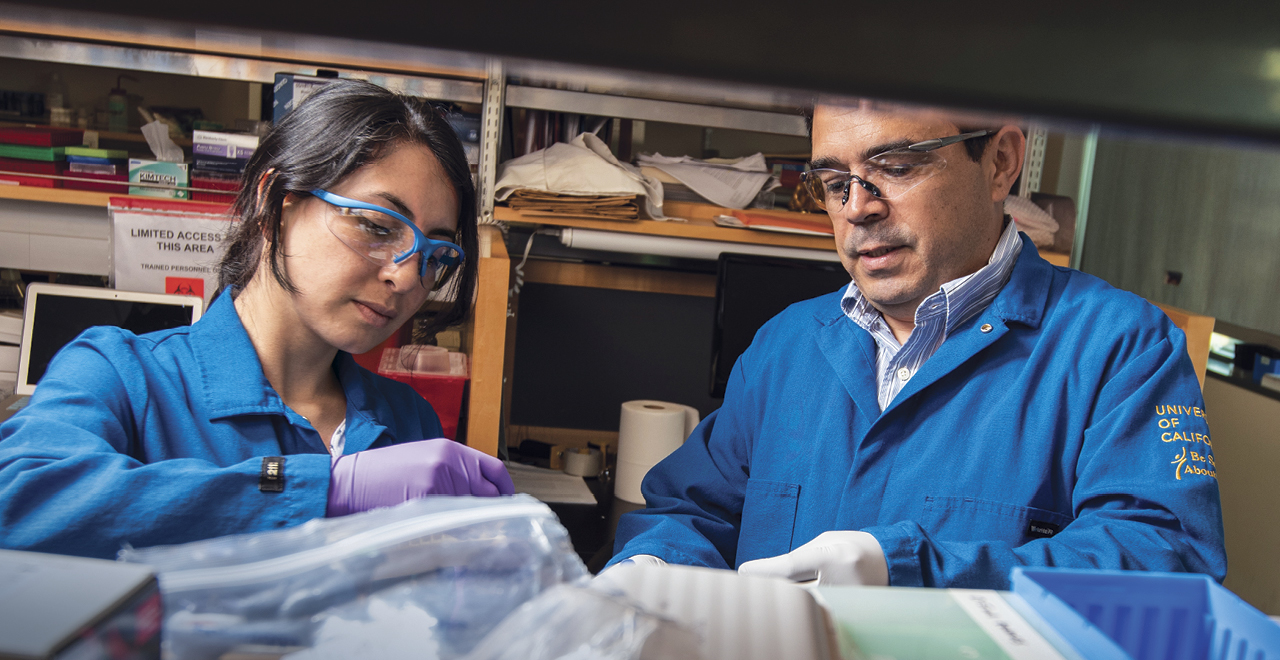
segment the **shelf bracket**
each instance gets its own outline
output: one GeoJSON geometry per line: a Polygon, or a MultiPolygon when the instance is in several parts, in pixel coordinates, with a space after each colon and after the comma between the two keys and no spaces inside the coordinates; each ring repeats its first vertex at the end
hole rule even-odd
{"type": "Polygon", "coordinates": [[[1033,123],[1027,127],[1026,148],[1018,195],[1025,198],[1030,198],[1032,193],[1040,191],[1042,178],[1045,162],[1045,156],[1047,140],[1047,131],[1043,126],[1033,123]]]}
{"type": "Polygon", "coordinates": [[[489,58],[486,63],[486,76],[482,111],[480,155],[477,186],[478,196],[479,224],[498,224],[494,216],[496,172],[502,134],[502,122],[504,111],[504,101],[506,82],[502,60],[495,58],[489,58]]]}

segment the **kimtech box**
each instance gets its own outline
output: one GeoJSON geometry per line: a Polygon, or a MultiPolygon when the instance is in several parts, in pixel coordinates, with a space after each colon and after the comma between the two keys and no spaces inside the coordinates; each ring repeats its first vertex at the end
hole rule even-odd
{"type": "Polygon", "coordinates": [[[184,163],[177,163],[140,159],[129,159],[129,183],[134,184],[151,184],[146,186],[130,185],[128,194],[176,199],[190,199],[186,188],[189,184],[188,164],[184,163]],[[182,189],[176,188],[181,185],[182,189]]]}

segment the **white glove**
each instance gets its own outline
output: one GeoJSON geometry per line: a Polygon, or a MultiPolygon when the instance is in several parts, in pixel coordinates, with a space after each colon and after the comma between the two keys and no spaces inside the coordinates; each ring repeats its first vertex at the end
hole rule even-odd
{"type": "Polygon", "coordinates": [[[614,566],[630,563],[642,566],[664,566],[668,563],[655,556],[643,554],[639,554],[623,560],[614,566]]]}
{"type": "Polygon", "coordinates": [[[653,555],[639,554],[622,560],[599,573],[593,580],[597,588],[607,588],[610,586],[616,586],[610,576],[614,569],[630,564],[642,566],[665,566],[667,563],[663,560],[653,555]]]}
{"type": "Polygon", "coordinates": [[[835,585],[888,586],[888,567],[882,548],[874,536],[862,531],[828,531],[787,554],[743,563],[737,571],[743,575],[785,578],[797,582],[816,580],[819,586],[835,585]]]}

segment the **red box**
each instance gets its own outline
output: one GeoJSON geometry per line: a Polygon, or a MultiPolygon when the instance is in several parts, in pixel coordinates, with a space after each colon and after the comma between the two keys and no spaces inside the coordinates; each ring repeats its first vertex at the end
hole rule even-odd
{"type": "Polygon", "coordinates": [[[191,187],[221,191],[229,191],[225,193],[192,190],[191,194],[194,201],[218,202],[230,204],[234,203],[241,187],[241,182],[238,176],[219,177],[213,176],[197,176],[193,174],[191,178],[191,187]]]}
{"type": "Polygon", "coordinates": [[[83,130],[57,127],[5,127],[0,129],[0,143],[42,147],[69,146],[80,146],[83,141],[83,130]]]}
{"type": "Polygon", "coordinates": [[[59,161],[55,162],[5,158],[0,158],[0,171],[53,175],[63,175],[67,163],[59,161]]]}
{"type": "Polygon", "coordinates": [[[76,173],[76,177],[80,179],[92,179],[92,181],[86,181],[68,180],[64,182],[64,188],[73,189],[128,194],[128,174],[116,174],[112,175],[87,173],[76,173]],[[123,185],[117,185],[109,182],[118,182],[123,182],[123,185]]]}
{"type": "Polygon", "coordinates": [[[61,181],[54,179],[3,174],[0,174],[0,181],[15,182],[22,186],[27,186],[49,188],[61,187],[61,181]]]}
{"type": "Polygon", "coordinates": [[[202,202],[229,204],[234,204],[237,194],[212,193],[207,192],[191,191],[192,200],[202,202]]]}
{"type": "MultiPolygon", "coordinates": [[[[64,174],[66,163],[59,161],[55,162],[5,158],[0,158],[0,172],[40,174],[58,176],[64,174]]],[[[47,188],[55,188],[62,187],[62,180],[28,176],[21,176],[14,174],[6,174],[0,173],[0,181],[16,182],[20,185],[47,188]]]]}

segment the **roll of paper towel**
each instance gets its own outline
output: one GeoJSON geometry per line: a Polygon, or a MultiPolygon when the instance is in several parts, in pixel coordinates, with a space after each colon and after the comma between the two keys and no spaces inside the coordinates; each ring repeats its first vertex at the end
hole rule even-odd
{"type": "Polygon", "coordinates": [[[700,421],[698,410],[688,406],[660,401],[638,400],[622,403],[617,455],[617,475],[614,496],[632,503],[641,504],[645,502],[640,488],[641,482],[649,469],[681,445],[700,421]]]}

